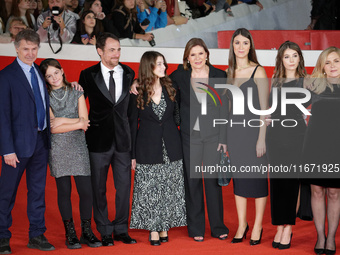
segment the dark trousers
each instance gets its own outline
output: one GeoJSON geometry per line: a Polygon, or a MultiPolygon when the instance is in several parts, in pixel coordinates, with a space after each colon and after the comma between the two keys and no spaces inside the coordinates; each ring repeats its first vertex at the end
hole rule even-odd
{"type": "Polygon", "coordinates": [[[128,223],[130,199],[131,177],[131,157],[130,152],[118,152],[113,144],[109,151],[97,153],[90,152],[91,171],[91,175],[93,194],[93,204],[94,220],[95,220],[98,232],[102,235],[106,235],[127,233],[128,229],[128,223]],[[112,168],[115,188],[116,192],[115,199],[115,220],[111,222],[108,217],[108,212],[106,192],[106,184],[108,171],[110,164],[112,168]]]}
{"type": "MultiPolygon", "coordinates": [[[[199,132],[195,132],[191,137],[182,133],[182,139],[184,158],[184,162],[185,192],[187,215],[188,233],[190,237],[200,236],[204,236],[205,230],[205,212],[204,203],[203,182],[203,178],[194,178],[190,177],[190,171],[195,172],[195,166],[205,165],[216,165],[218,161],[217,143],[216,139],[208,140],[202,139],[199,134],[199,132]],[[216,151],[216,157],[210,157],[212,151],[216,151]]],[[[224,225],[223,216],[223,209],[222,188],[217,184],[217,180],[214,178],[204,178],[204,183],[207,206],[208,217],[211,229],[211,235],[217,237],[223,234],[229,234],[229,229],[224,225]]]]}
{"type": "Polygon", "coordinates": [[[33,238],[42,234],[46,231],[44,214],[45,212],[45,193],[46,177],[48,157],[48,151],[46,139],[46,132],[42,132],[38,134],[35,150],[32,156],[28,158],[18,158],[19,162],[16,168],[8,165],[2,159],[2,165],[0,181],[0,238],[11,238],[11,233],[9,230],[12,224],[12,219],[11,212],[15,202],[17,191],[20,181],[25,169],[26,169],[27,197],[27,215],[30,223],[29,230],[29,238],[33,238]]]}
{"type": "MultiPolygon", "coordinates": [[[[92,208],[93,204],[91,182],[91,176],[73,176],[76,184],[77,190],[79,197],[79,204],[80,218],[83,220],[88,220],[92,218],[92,208]]],[[[63,220],[68,220],[72,218],[72,212],[71,193],[72,187],[71,180],[71,176],[63,176],[65,177],[56,178],[56,182],[58,195],[58,206],[63,220]]]]}

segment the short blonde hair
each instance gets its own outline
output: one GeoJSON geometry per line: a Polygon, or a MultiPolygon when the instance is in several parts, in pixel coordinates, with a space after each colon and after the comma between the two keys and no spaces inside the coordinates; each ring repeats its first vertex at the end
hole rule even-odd
{"type": "Polygon", "coordinates": [[[340,58],[340,49],[334,46],[332,46],[322,51],[322,52],[318,58],[316,65],[312,73],[311,77],[314,78],[319,78],[314,83],[311,89],[311,90],[317,94],[319,94],[325,91],[328,86],[333,92],[333,87],[327,80],[327,76],[324,69],[326,61],[328,55],[334,52],[338,54],[340,58]]]}

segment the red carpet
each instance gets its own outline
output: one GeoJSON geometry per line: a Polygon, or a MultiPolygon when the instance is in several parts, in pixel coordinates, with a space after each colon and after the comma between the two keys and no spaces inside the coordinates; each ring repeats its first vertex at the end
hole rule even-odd
{"type": "MultiPolygon", "coordinates": [[[[278,250],[271,247],[272,240],[276,232],[276,227],[271,225],[270,216],[270,205],[268,200],[264,218],[263,233],[262,244],[252,247],[249,244],[250,231],[247,238],[243,243],[237,244],[230,244],[231,240],[235,233],[237,228],[237,218],[234,198],[232,190],[232,185],[223,188],[225,215],[225,222],[230,231],[228,239],[224,241],[219,240],[210,236],[210,229],[206,223],[206,235],[203,243],[194,242],[192,238],[188,238],[186,227],[171,229],[169,233],[169,242],[157,247],[152,247],[148,241],[148,232],[144,230],[129,230],[130,235],[137,240],[138,244],[128,245],[116,241],[114,247],[108,247],[90,248],[84,245],[82,249],[74,250],[67,249],[64,243],[65,239],[63,225],[57,204],[57,196],[54,178],[48,176],[46,190],[46,223],[47,229],[46,236],[49,240],[57,249],[51,252],[43,252],[30,249],[26,247],[28,240],[28,221],[26,213],[26,189],[25,176],[23,176],[18,192],[15,206],[13,210],[13,226],[11,227],[12,235],[11,242],[12,254],[24,255],[27,254],[72,254],[76,255],[87,254],[92,254],[96,255],[103,254],[191,254],[228,254],[263,255],[284,254],[295,255],[314,254],[313,249],[316,239],[316,234],[313,222],[309,222],[298,220],[296,225],[293,229],[294,234],[291,249],[285,250],[278,250]]],[[[74,219],[78,236],[81,235],[77,195],[75,187],[72,192],[73,210],[74,219]]],[[[108,196],[110,217],[114,219],[114,190],[112,178],[112,174],[110,172],[108,184],[108,196]]],[[[250,199],[248,206],[248,220],[250,227],[254,224],[254,199],[250,199]]],[[[338,234],[336,240],[337,246],[340,250],[340,235],[338,234]]],[[[98,238],[99,236],[98,232],[94,231],[98,238]]],[[[95,225],[93,222],[93,229],[95,230],[95,225]]]]}

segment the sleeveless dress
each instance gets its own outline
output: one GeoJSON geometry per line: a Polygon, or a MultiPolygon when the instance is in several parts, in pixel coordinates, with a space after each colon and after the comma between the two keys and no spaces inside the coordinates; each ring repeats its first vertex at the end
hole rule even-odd
{"type": "MultiPolygon", "coordinates": [[[[278,119],[273,124],[267,127],[266,138],[267,155],[270,166],[277,167],[281,166],[300,165],[301,161],[303,142],[306,129],[306,123],[303,117],[303,113],[294,105],[287,105],[287,111],[285,116],[281,115],[281,89],[278,89],[278,104],[276,109],[271,115],[271,119],[278,119]],[[285,127],[281,125],[281,121],[286,119],[295,119],[296,127],[285,127]]],[[[285,225],[284,224],[295,225],[297,200],[298,196],[300,182],[297,174],[279,173],[269,173],[270,177],[270,190],[271,212],[272,224],[275,225],[285,225]]],[[[303,77],[298,80],[295,80],[282,84],[282,88],[303,88],[303,77]]],[[[299,93],[288,93],[286,97],[290,99],[297,98],[303,98],[305,94],[299,93]]],[[[288,123],[288,120],[286,125],[293,125],[293,123],[288,123]]],[[[270,102],[272,99],[272,93],[271,91],[270,102]]]]}
{"type": "MultiPolygon", "coordinates": [[[[130,229],[144,229],[152,231],[168,231],[170,228],[183,226],[187,226],[186,216],[184,183],[183,164],[181,160],[170,162],[165,145],[164,140],[162,141],[163,159],[164,163],[160,164],[137,164],[135,173],[130,229]]],[[[158,106],[151,100],[152,109],[157,116],[161,120],[167,106],[163,92],[158,106]]]]}
{"type": "MultiPolygon", "coordinates": [[[[312,93],[312,105],[311,116],[308,125],[303,148],[303,164],[313,164],[320,165],[324,164],[331,165],[340,164],[340,89],[339,85],[333,85],[333,93],[330,88],[327,87],[325,91],[320,94],[312,93]]],[[[325,178],[319,178],[318,173],[315,173],[314,178],[305,179],[306,182],[316,185],[326,187],[340,188],[340,173],[335,171],[334,167],[333,170],[332,175],[325,173],[319,173],[322,175],[327,177],[325,178]]]]}
{"type": "MultiPolygon", "coordinates": [[[[49,163],[51,175],[52,176],[57,178],[65,176],[91,176],[90,168],[89,155],[85,138],[85,132],[82,130],[75,130],[68,132],[55,134],[51,134],[51,147],[49,155],[49,163]]],[[[63,89],[65,88],[58,88],[60,89],[50,91],[50,106],[55,117],[75,118],[79,118],[78,111],[78,99],[83,95],[83,91],[78,91],[71,88],[63,89]]]]}
{"type": "MultiPolygon", "coordinates": [[[[248,88],[252,88],[252,95],[254,109],[260,109],[260,104],[257,86],[254,80],[254,75],[258,67],[257,66],[249,79],[239,87],[242,91],[245,99],[244,102],[244,115],[234,115],[232,108],[229,117],[229,122],[227,126],[227,141],[228,151],[230,156],[231,166],[236,167],[237,172],[233,173],[234,194],[243,197],[251,197],[255,198],[266,197],[268,194],[268,183],[267,176],[259,172],[253,172],[241,173],[240,170],[245,167],[254,169],[256,167],[267,166],[267,160],[266,155],[258,158],[256,154],[256,145],[259,133],[259,127],[251,127],[248,123],[249,120],[259,119],[259,116],[254,114],[249,111],[247,103],[248,93],[248,88]],[[241,124],[238,124],[231,126],[231,121],[235,123],[245,123],[245,125],[241,124]]],[[[229,90],[228,90],[229,98],[233,103],[233,98],[229,90]]],[[[259,122],[257,121],[250,124],[253,125],[259,126],[259,122]]]]}

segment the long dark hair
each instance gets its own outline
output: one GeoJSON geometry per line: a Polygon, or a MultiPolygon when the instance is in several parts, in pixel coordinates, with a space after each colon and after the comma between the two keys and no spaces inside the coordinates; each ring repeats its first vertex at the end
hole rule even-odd
{"type": "Polygon", "coordinates": [[[128,14],[132,14],[132,17],[135,18],[137,17],[137,12],[136,3],[135,1],[135,5],[133,9],[130,9],[126,8],[124,4],[124,0],[116,0],[116,2],[114,6],[113,7],[111,12],[112,12],[116,9],[119,9],[124,11],[128,14]]]}
{"type": "MultiPolygon", "coordinates": [[[[39,67],[44,77],[45,77],[48,67],[51,66],[61,70],[62,68],[60,64],[57,60],[52,58],[49,58],[42,61],[39,67]]],[[[71,83],[67,81],[65,74],[65,71],[63,74],[63,82],[65,85],[64,89],[71,89],[71,83]]],[[[47,87],[48,92],[49,94],[52,90],[52,86],[48,83],[46,79],[45,79],[47,87]]]]}
{"type": "MultiPolygon", "coordinates": [[[[18,5],[21,1],[26,1],[24,0],[12,0],[12,3],[11,16],[17,17],[21,17],[21,14],[18,5]]],[[[26,20],[27,18],[28,25],[30,28],[35,29],[33,22],[31,18],[31,14],[30,14],[29,10],[30,9],[26,10],[25,14],[26,20]]]]}
{"type": "Polygon", "coordinates": [[[96,0],[85,0],[84,4],[84,8],[83,11],[91,10],[89,9],[91,8],[93,4],[96,0]]]}
{"type": "Polygon", "coordinates": [[[139,85],[138,90],[139,93],[137,97],[137,107],[143,110],[145,105],[147,105],[151,102],[151,98],[154,93],[153,90],[153,86],[156,81],[157,77],[153,72],[156,66],[156,62],[158,57],[162,57],[164,61],[165,68],[165,76],[160,79],[161,86],[165,88],[169,96],[171,101],[175,101],[176,90],[172,87],[172,83],[170,79],[166,73],[168,66],[166,61],[164,57],[161,53],[154,51],[148,51],[143,54],[140,61],[139,70],[139,76],[138,81],[139,85]]]}
{"type": "MultiPolygon", "coordinates": [[[[85,27],[84,21],[87,15],[91,13],[96,17],[96,16],[93,11],[89,10],[82,12],[82,14],[79,23],[78,22],[79,26],[80,34],[83,35],[83,34],[87,34],[85,27]]],[[[95,17],[96,23],[96,24],[93,30],[93,31],[89,37],[92,38],[94,34],[97,38],[101,32],[103,32],[100,28],[98,20],[95,17]]]]}
{"type": "Polygon", "coordinates": [[[206,65],[210,65],[209,58],[210,53],[209,52],[208,48],[205,43],[201,38],[193,38],[189,40],[186,45],[185,48],[183,56],[183,66],[185,70],[188,70],[189,68],[188,58],[190,54],[191,49],[196,46],[201,46],[207,54],[207,56],[206,65]]]}
{"type": "Polygon", "coordinates": [[[282,85],[282,81],[286,78],[286,70],[283,63],[284,52],[288,49],[291,49],[297,52],[299,56],[300,60],[296,70],[295,75],[297,77],[305,77],[307,74],[304,64],[304,60],[301,49],[300,48],[296,43],[289,41],[285,41],[279,48],[277,54],[275,67],[274,72],[273,79],[275,79],[273,82],[273,86],[277,87],[281,87],[282,85]]]}
{"type": "Polygon", "coordinates": [[[257,58],[253,39],[250,33],[247,29],[243,28],[240,28],[236,30],[232,36],[230,43],[229,53],[228,66],[228,78],[235,78],[235,71],[237,67],[236,58],[234,51],[233,43],[236,36],[241,35],[246,38],[250,40],[250,47],[248,55],[248,59],[256,64],[259,64],[257,58]]]}

